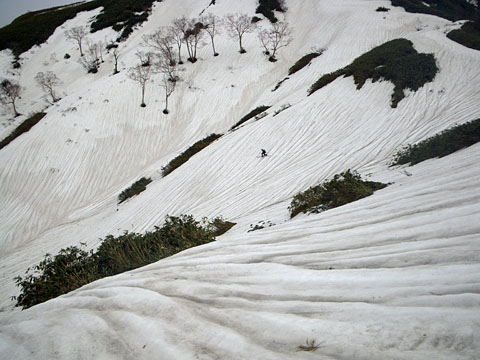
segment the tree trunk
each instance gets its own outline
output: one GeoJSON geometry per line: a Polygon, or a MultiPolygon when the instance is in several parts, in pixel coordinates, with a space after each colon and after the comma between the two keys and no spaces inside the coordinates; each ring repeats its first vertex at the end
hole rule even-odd
{"type": "Polygon", "coordinates": [[[146,106],[144,99],[145,89],[145,85],[142,85],[142,101],[141,106],[144,107],[146,106]]]}
{"type": "Polygon", "coordinates": [[[80,56],[83,57],[82,46],[81,40],[79,41],[78,42],[80,52],[80,56]]]}

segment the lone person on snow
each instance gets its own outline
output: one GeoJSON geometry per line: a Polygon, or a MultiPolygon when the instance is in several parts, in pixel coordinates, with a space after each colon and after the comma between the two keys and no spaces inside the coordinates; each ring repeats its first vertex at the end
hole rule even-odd
{"type": "Polygon", "coordinates": [[[265,157],[268,156],[268,155],[265,149],[261,149],[261,157],[265,157]]]}

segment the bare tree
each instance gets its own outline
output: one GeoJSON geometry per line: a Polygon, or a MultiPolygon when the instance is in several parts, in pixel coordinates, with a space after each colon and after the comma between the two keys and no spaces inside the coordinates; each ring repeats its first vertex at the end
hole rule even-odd
{"type": "Polygon", "coordinates": [[[5,79],[0,83],[0,101],[4,106],[12,105],[14,113],[15,118],[21,114],[17,111],[15,102],[21,96],[22,89],[18,82],[13,80],[5,79]]]}
{"type": "Polygon", "coordinates": [[[178,55],[179,59],[178,62],[179,64],[183,64],[183,62],[181,56],[181,48],[184,41],[185,41],[186,33],[188,29],[188,19],[184,16],[185,17],[175,19],[173,22],[173,26],[170,27],[170,32],[176,43],[178,48],[178,55]]]}
{"type": "Polygon", "coordinates": [[[200,18],[201,23],[203,23],[205,31],[207,32],[211,40],[213,52],[214,57],[220,55],[217,53],[215,48],[214,37],[220,33],[219,29],[222,23],[221,19],[213,14],[209,13],[208,15],[200,18]]]}
{"type": "Polygon", "coordinates": [[[189,55],[188,60],[193,63],[197,62],[196,53],[204,34],[203,31],[204,27],[202,23],[197,21],[196,19],[191,19],[188,23],[188,28],[185,34],[185,42],[187,47],[187,51],[189,55]]]}
{"type": "Polygon", "coordinates": [[[86,36],[88,32],[86,27],[80,26],[78,27],[74,27],[69,30],[65,31],[65,36],[67,40],[76,42],[78,44],[80,52],[80,54],[83,58],[82,46],[82,42],[83,40],[86,36]]]}
{"type": "Polygon", "coordinates": [[[118,60],[120,56],[118,49],[118,46],[117,48],[113,48],[112,55],[113,53],[114,61],[114,74],[115,74],[119,73],[118,68],[118,60]]]}
{"type": "Polygon", "coordinates": [[[145,52],[138,50],[137,50],[135,54],[139,59],[140,60],[141,66],[147,67],[151,66],[152,62],[153,53],[151,52],[145,52]]]}
{"type": "Polygon", "coordinates": [[[35,80],[40,87],[42,88],[46,95],[51,97],[54,103],[60,100],[60,98],[56,96],[55,87],[61,84],[60,80],[52,71],[47,71],[46,73],[40,72],[35,76],[35,80]]]}
{"type": "Polygon", "coordinates": [[[148,66],[137,65],[136,67],[130,69],[128,75],[129,78],[134,81],[139,83],[140,87],[141,87],[142,97],[141,107],[146,107],[145,100],[144,102],[146,84],[149,80],[151,76],[151,68],[152,67],[148,66]]]}
{"type": "Polygon", "coordinates": [[[240,53],[246,53],[246,50],[243,48],[242,43],[243,36],[247,33],[253,32],[255,28],[255,24],[251,22],[250,17],[246,14],[230,14],[225,16],[225,25],[227,29],[229,36],[236,39],[238,38],[240,50],[240,53]]]}
{"type": "Polygon", "coordinates": [[[176,64],[174,51],[173,47],[175,44],[175,40],[166,28],[157,30],[154,34],[144,35],[142,38],[145,44],[159,52],[160,55],[167,59],[172,65],[176,64]]]}
{"type": "Polygon", "coordinates": [[[269,61],[273,62],[277,61],[275,56],[279,48],[285,47],[289,45],[292,39],[291,35],[292,31],[287,22],[277,22],[272,24],[270,29],[266,29],[259,32],[258,35],[260,41],[262,45],[265,49],[265,54],[269,55],[269,61]]]}
{"type": "Polygon", "coordinates": [[[95,43],[86,39],[87,47],[88,47],[86,52],[84,56],[79,59],[79,63],[83,66],[88,73],[97,73],[100,65],[100,49],[101,45],[99,43],[95,43]]]}
{"type": "Polygon", "coordinates": [[[170,62],[170,60],[165,57],[162,56],[161,55],[155,65],[155,71],[163,74],[166,75],[170,82],[175,82],[179,80],[179,78],[177,74],[177,67],[170,62]]]}
{"type": "Polygon", "coordinates": [[[165,108],[163,111],[164,115],[169,113],[168,106],[168,99],[173,92],[174,92],[176,84],[176,81],[171,81],[171,80],[167,74],[163,74],[160,86],[164,89],[165,93],[165,108]]]}

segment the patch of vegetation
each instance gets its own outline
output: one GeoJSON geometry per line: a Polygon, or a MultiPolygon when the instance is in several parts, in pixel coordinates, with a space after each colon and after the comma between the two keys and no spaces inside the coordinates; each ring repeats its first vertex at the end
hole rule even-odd
{"type": "Polygon", "coordinates": [[[164,225],[144,234],[131,233],[127,232],[117,237],[110,235],[106,237],[96,251],[87,251],[75,246],[62,249],[55,257],[47,253],[40,263],[27,270],[24,277],[19,276],[15,278],[16,285],[21,288],[21,293],[17,298],[17,305],[25,309],[48,300],[69,292],[93,281],[144,266],[175,254],[186,249],[208,243],[215,240],[214,234],[190,215],[184,215],[177,217],[167,216],[164,225]]]}
{"type": "Polygon", "coordinates": [[[286,10],[283,5],[283,1],[279,0],[259,0],[259,4],[257,8],[256,9],[256,13],[264,15],[265,17],[269,19],[271,23],[275,23],[279,20],[275,17],[274,12],[274,11],[285,12],[286,10]]]}
{"type": "Polygon", "coordinates": [[[271,227],[276,225],[270,221],[264,221],[262,220],[255,224],[256,225],[250,224],[250,229],[246,232],[251,232],[263,229],[267,227],[271,227]]]}
{"type": "Polygon", "coordinates": [[[386,12],[390,11],[390,9],[385,7],[381,7],[383,6],[379,7],[375,10],[378,12],[386,12]]]}
{"type": "Polygon", "coordinates": [[[12,133],[3,140],[0,143],[0,149],[2,149],[19,136],[26,132],[27,132],[41,120],[46,114],[47,113],[39,112],[41,113],[37,113],[23,121],[12,133]]]}
{"type": "Polygon", "coordinates": [[[225,220],[221,217],[217,217],[210,221],[208,225],[208,229],[212,234],[213,236],[217,237],[222,235],[228,231],[234,226],[236,225],[236,223],[227,221],[225,220]]]}
{"type": "Polygon", "coordinates": [[[310,64],[311,61],[315,58],[320,56],[323,52],[324,51],[320,51],[318,52],[314,52],[306,55],[299,59],[293,66],[289,68],[288,75],[291,75],[297,72],[302,69],[306,66],[310,64]]]}
{"type": "Polygon", "coordinates": [[[478,50],[480,50],[480,22],[465,22],[460,29],[450,31],[447,35],[448,38],[467,47],[478,50]]]}
{"type": "Polygon", "coordinates": [[[374,191],[384,188],[387,184],[362,180],[358,173],[348,170],[340,174],[336,174],[333,179],[322,184],[311,187],[309,189],[294,196],[289,207],[291,219],[300,213],[317,213],[341,206],[346,204],[363,198],[372,195],[374,191]]]}
{"type": "Polygon", "coordinates": [[[323,76],[313,84],[309,91],[309,95],[332,82],[340,76],[353,76],[357,89],[361,89],[368,78],[375,82],[382,79],[390,81],[395,85],[391,105],[394,109],[400,101],[405,97],[404,90],[408,89],[415,91],[422,87],[425,83],[433,81],[438,69],[433,54],[427,54],[419,53],[414,49],[411,41],[404,39],[396,39],[383,44],[375,48],[359,57],[346,67],[337,71],[323,76]]]}
{"type": "Polygon", "coordinates": [[[297,351],[301,351],[312,352],[316,351],[320,346],[321,345],[317,344],[315,339],[309,340],[308,338],[305,345],[301,345],[297,346],[297,351]]]}
{"type": "Polygon", "coordinates": [[[244,116],[233,126],[232,126],[230,130],[234,130],[247,121],[256,116],[262,113],[271,107],[263,105],[256,108],[244,116]]]}
{"type": "Polygon", "coordinates": [[[147,20],[154,2],[159,0],[101,0],[102,2],[103,10],[97,17],[91,26],[91,31],[94,32],[106,28],[111,27],[116,31],[123,31],[117,41],[125,40],[133,32],[133,28],[147,20]]]}
{"type": "Polygon", "coordinates": [[[212,134],[207,137],[197,142],[182,153],[169,162],[165,167],[162,167],[162,172],[163,176],[166,176],[177,168],[179,167],[189,160],[194,155],[202,150],[213,142],[217,139],[223,135],[219,134],[212,134]]]}
{"type": "Polygon", "coordinates": [[[410,163],[410,165],[414,165],[428,159],[439,157],[443,157],[461,149],[468,147],[476,143],[480,142],[480,118],[466,123],[453,127],[414,145],[409,145],[394,156],[394,160],[391,166],[410,163]]]}
{"type": "Polygon", "coordinates": [[[0,50],[11,49],[15,57],[28,50],[35,45],[39,45],[43,43],[52,35],[56,28],[60,26],[66,21],[74,18],[79,12],[92,10],[101,6],[103,1],[96,0],[71,6],[62,6],[33,12],[29,12],[17,18],[10,24],[0,29],[0,50]]]}
{"type": "Polygon", "coordinates": [[[143,177],[134,183],[128,188],[122,191],[120,195],[118,197],[119,204],[132,197],[136,195],[137,195],[145,190],[147,185],[152,182],[152,178],[147,178],[143,177]]]}
{"type": "Polygon", "coordinates": [[[428,14],[441,17],[451,21],[455,21],[465,19],[473,20],[475,15],[476,7],[465,0],[391,0],[392,6],[399,6],[404,8],[406,12],[428,14]]]}

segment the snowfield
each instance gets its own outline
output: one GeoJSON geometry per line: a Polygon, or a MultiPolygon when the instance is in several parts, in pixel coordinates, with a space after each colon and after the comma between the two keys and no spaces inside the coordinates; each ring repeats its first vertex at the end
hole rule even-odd
{"type": "MultiPolygon", "coordinates": [[[[166,0],[156,4],[148,21],[120,45],[120,73],[113,76],[113,57],[107,54],[98,74],[87,74],[78,62],[78,49],[64,38],[64,30],[89,22],[100,10],[81,13],[58,29],[46,43],[22,55],[22,68],[13,76],[8,51],[0,53],[2,77],[16,78],[25,89],[17,108],[24,115],[44,109],[48,116],[0,151],[0,352],[8,359],[477,359],[480,351],[480,144],[410,167],[388,167],[394,155],[401,147],[424,139],[454,125],[477,119],[480,112],[480,53],[449,40],[444,34],[458,25],[433,16],[407,13],[385,1],[353,0],[288,0],[285,18],[293,28],[293,43],[279,51],[277,63],[267,62],[255,34],[244,35],[245,54],[239,55],[237,42],[228,38],[224,32],[215,40],[219,57],[213,57],[208,38],[199,53],[198,63],[181,65],[181,80],[169,101],[170,115],[161,114],[165,104],[158,74],[146,88],[146,108],[140,108],[140,87],[126,76],[129,68],[137,64],[136,50],[141,49],[142,37],[184,15],[195,18],[203,10],[219,15],[244,12],[253,17],[257,1],[219,0],[207,9],[210,0],[166,0]],[[20,312],[10,297],[19,294],[12,279],[49,254],[84,241],[94,249],[106,235],[127,231],[143,232],[161,224],[166,215],[221,216],[238,224],[215,241],[131,272],[97,281],[58,298],[20,312]],[[342,68],[373,47],[399,37],[410,39],[418,52],[434,53],[440,71],[432,82],[405,97],[394,110],[389,106],[393,85],[388,82],[367,83],[357,91],[352,78],[340,78],[307,98],[307,90],[321,75],[342,68]],[[364,178],[391,184],[368,198],[319,214],[289,218],[288,207],[294,194],[348,169],[357,170],[364,178]],[[160,175],[162,166],[197,141],[214,132],[226,134],[165,178],[160,175]],[[59,88],[63,100],[48,107],[33,76],[51,69],[64,81],[59,88]],[[298,58],[320,47],[326,50],[308,66],[285,81],[277,91],[271,91],[298,58]],[[117,206],[117,194],[143,176],[153,177],[146,191],[117,206]],[[266,118],[249,121],[235,131],[228,131],[243,115],[260,105],[271,105],[266,118]],[[319,346],[315,352],[298,351],[297,347],[314,338],[319,346]],[[264,220],[274,225],[251,233],[247,230],[264,220]],[[389,13],[374,12],[379,5],[391,8],[389,13]],[[270,157],[259,158],[261,148],[267,149],[270,157]],[[289,103],[290,107],[273,117],[276,110],[289,103]]],[[[0,138],[6,137],[26,116],[11,120],[11,111],[6,108],[0,116],[0,138]]],[[[118,35],[111,29],[88,35],[94,40],[113,39],[118,35]]]]}

